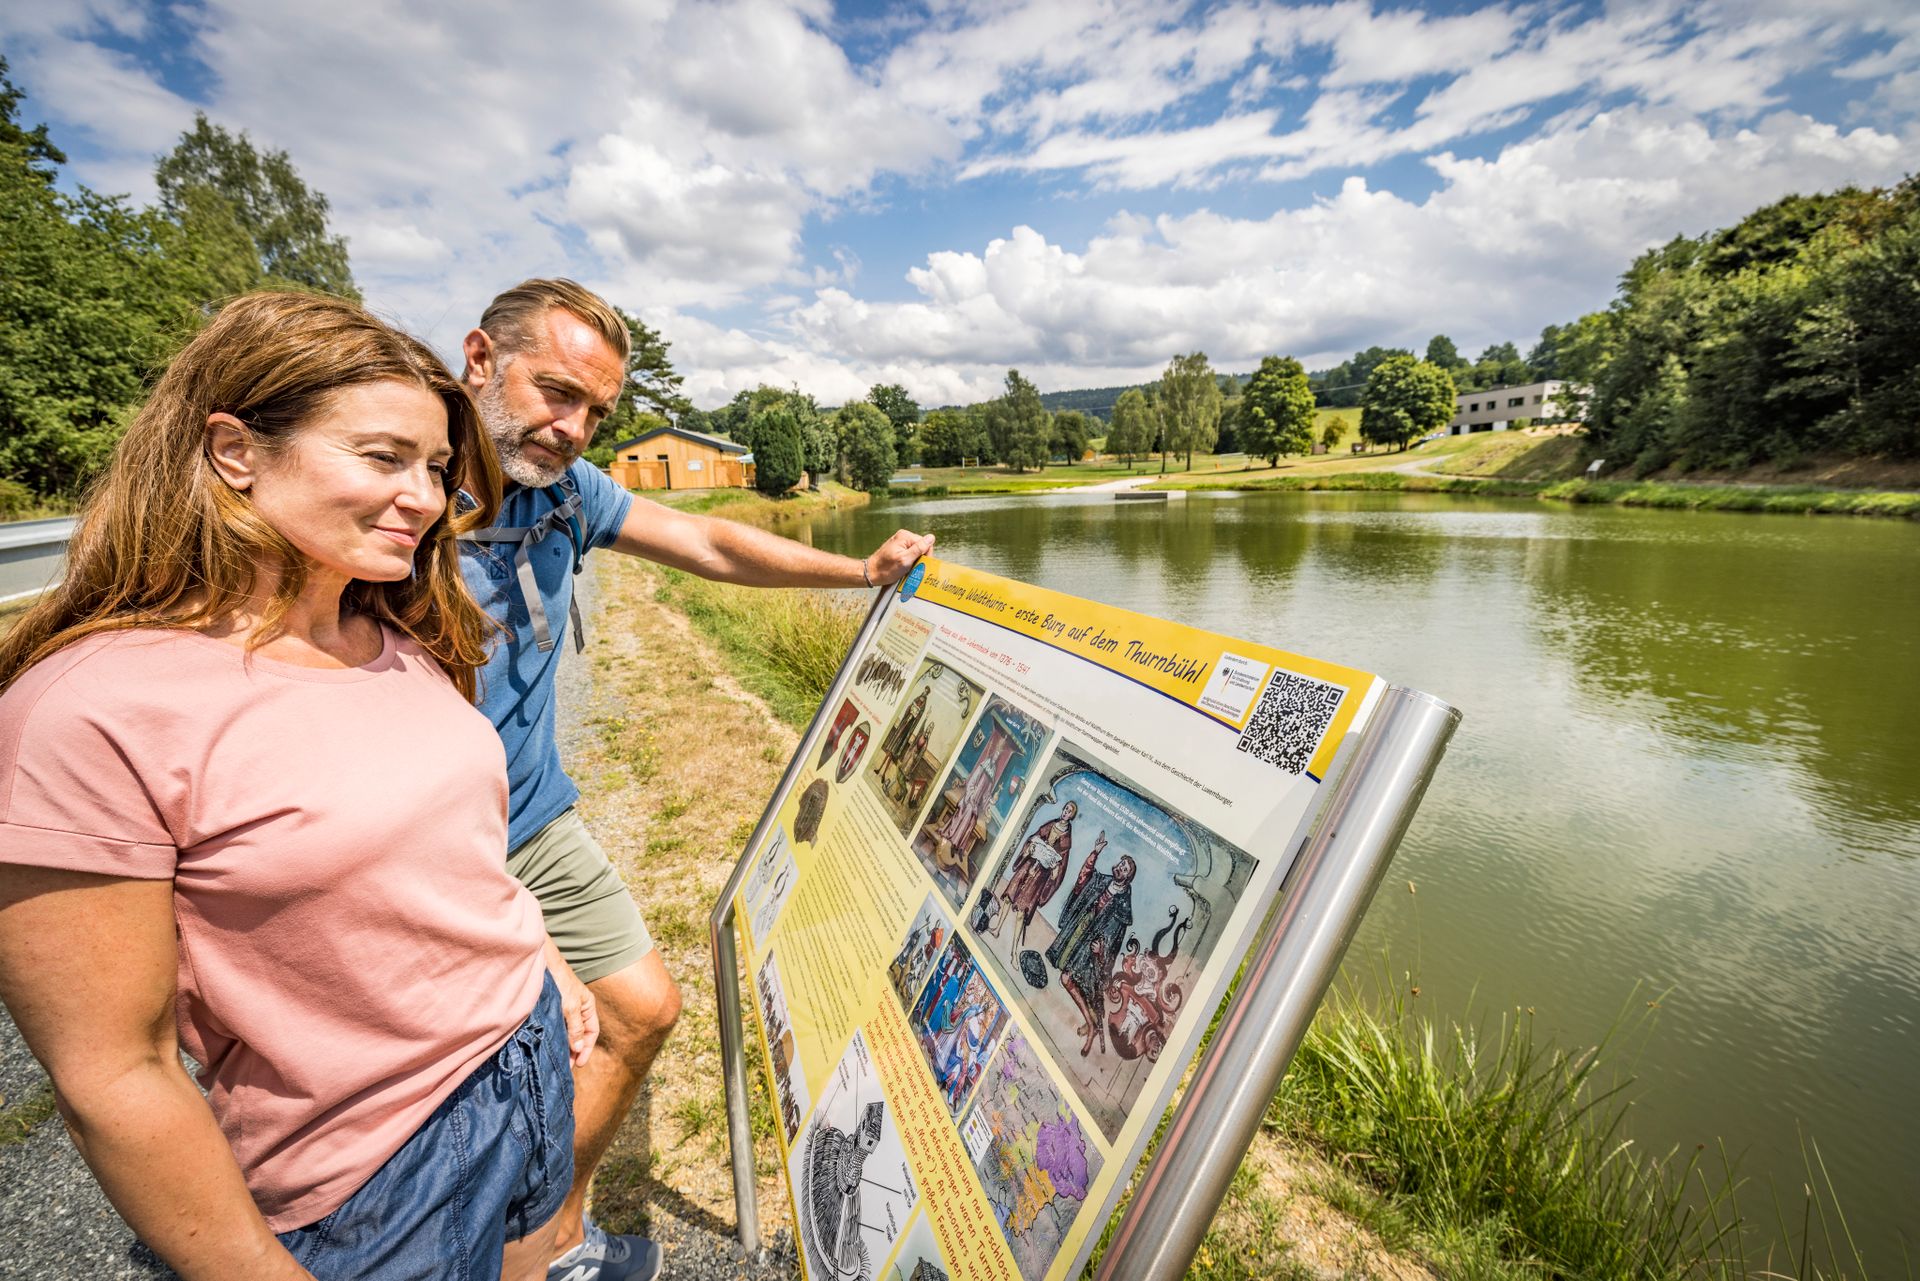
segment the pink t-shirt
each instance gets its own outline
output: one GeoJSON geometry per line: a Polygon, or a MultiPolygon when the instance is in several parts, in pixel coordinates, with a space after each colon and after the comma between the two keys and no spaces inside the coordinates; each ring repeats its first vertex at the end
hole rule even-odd
{"type": "Polygon", "coordinates": [[[380,658],[361,668],[322,671],[281,663],[194,632],[137,630],[88,637],[24,672],[0,698],[0,860],[146,879],[172,879],[179,938],[177,1026],[257,1204],[275,1232],[312,1223],[345,1202],[532,1010],[543,980],[543,927],[536,901],[505,869],[507,787],[502,746],[487,720],[462,700],[436,663],[408,639],[388,631],[380,658]]]}

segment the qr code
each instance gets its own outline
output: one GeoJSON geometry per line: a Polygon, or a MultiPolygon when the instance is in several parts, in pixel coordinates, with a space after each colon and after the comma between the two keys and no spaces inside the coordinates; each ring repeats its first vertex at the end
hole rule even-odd
{"type": "Polygon", "coordinates": [[[1344,687],[1277,670],[1262,693],[1236,748],[1294,775],[1304,772],[1346,694],[1344,687]]]}

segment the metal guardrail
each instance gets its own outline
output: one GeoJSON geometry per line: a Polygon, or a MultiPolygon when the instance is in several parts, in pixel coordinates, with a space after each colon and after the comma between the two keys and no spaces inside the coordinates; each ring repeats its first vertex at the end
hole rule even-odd
{"type": "Polygon", "coordinates": [[[23,601],[38,595],[59,581],[65,570],[67,545],[75,524],[74,517],[0,523],[0,605],[23,601]]]}

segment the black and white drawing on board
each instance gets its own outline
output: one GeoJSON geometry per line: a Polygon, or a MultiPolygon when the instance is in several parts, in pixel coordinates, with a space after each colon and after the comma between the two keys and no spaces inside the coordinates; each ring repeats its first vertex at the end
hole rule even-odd
{"type": "Polygon", "coordinates": [[[939,1247],[928,1211],[923,1208],[915,1218],[903,1239],[891,1265],[883,1275],[883,1281],[950,1281],[951,1271],[939,1247]]]}
{"type": "Polygon", "coordinates": [[[771,935],[780,913],[792,895],[797,883],[797,869],[783,829],[776,824],[767,849],[756,861],[750,880],[748,898],[752,935],[756,947],[764,948],[771,935]],[[752,882],[757,880],[760,884],[756,895],[752,882]],[[762,876],[762,864],[766,869],[762,876]]]}
{"type": "Polygon", "coordinates": [[[750,905],[757,905],[765,900],[767,890],[779,868],[788,862],[788,844],[784,828],[776,822],[760,853],[755,859],[746,882],[746,895],[750,905]]]}
{"type": "Polygon", "coordinates": [[[895,1119],[881,1089],[863,1033],[857,1032],[823,1089],[821,1099],[789,1157],[789,1174],[794,1191],[803,1262],[812,1281],[874,1281],[879,1267],[888,1258],[919,1198],[895,1119]]]}
{"type": "Polygon", "coordinates": [[[790,1143],[811,1102],[803,1067],[798,1058],[791,1017],[774,953],[769,952],[757,972],[756,986],[776,1084],[776,1108],[781,1118],[783,1139],[790,1143]]]}
{"type": "Polygon", "coordinates": [[[1024,1008],[1044,1048],[1111,1143],[1161,1052],[1183,1020],[1202,1016],[1187,1001],[1257,866],[1256,860],[1063,740],[1053,754],[971,910],[977,952],[1001,978],[1005,997],[1024,1008]]]}

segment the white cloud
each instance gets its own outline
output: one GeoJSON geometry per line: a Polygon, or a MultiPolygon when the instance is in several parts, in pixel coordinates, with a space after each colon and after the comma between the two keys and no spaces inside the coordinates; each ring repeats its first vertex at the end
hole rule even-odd
{"type": "Polygon", "coordinates": [[[504,0],[328,6],[285,0],[208,0],[166,11],[130,0],[0,3],[0,38],[57,138],[83,138],[82,181],[148,195],[152,162],[200,108],[266,146],[287,148],[310,183],[327,193],[372,302],[450,353],[490,295],[523,275],[573,273],[663,327],[702,404],[758,381],[799,382],[831,401],[881,380],[906,382],[927,404],[991,393],[1011,364],[1050,386],[1150,375],[1175,351],[1200,348],[1235,366],[1277,349],[1319,358],[1446,329],[1466,346],[1524,334],[1602,302],[1629,256],[1644,245],[1727,222],[1781,192],[1898,179],[1920,110],[1920,16],[1898,0],[1631,0],[1599,14],[1518,0],[1452,16],[1352,0],[1286,6],[1259,0],[1176,8],[1150,0],[940,0],[850,29],[823,0],[563,0],[538,11],[504,0]],[[1228,189],[1237,210],[1281,182],[1315,175],[1335,194],[1259,217],[1134,217],[1111,192],[1151,211],[1169,188],[1228,189]],[[909,205],[966,206],[993,190],[992,230],[914,246],[907,301],[874,299],[871,277],[916,234],[909,205]],[[1783,106],[1819,71],[1845,79],[1863,128],[1844,129],[1783,106]],[[1353,178],[1397,157],[1422,157],[1439,188],[1424,196],[1353,178]],[[1049,219],[1058,194],[1109,212],[1101,234],[1069,246],[1049,219]],[[209,86],[198,102],[169,89],[161,71],[197,60],[209,86]],[[123,52],[183,24],[190,40],[159,55],[123,52]],[[888,220],[886,240],[870,247],[836,217],[888,220]],[[1524,128],[1524,139],[1486,154],[1492,131],[1524,128]],[[884,49],[868,64],[847,53],[877,40],[884,49]]]}
{"type": "Polygon", "coordinates": [[[1071,252],[1026,226],[974,253],[939,252],[908,275],[920,300],[881,304],[825,289],[790,318],[798,344],[861,373],[883,368],[925,398],[958,374],[974,394],[989,394],[1008,364],[1088,385],[1098,376],[1149,377],[1175,352],[1206,349],[1218,367],[1241,369],[1276,351],[1328,362],[1372,342],[1414,345],[1443,330],[1469,348],[1519,338],[1603,304],[1631,256],[1680,232],[1707,231],[1790,191],[1898,180],[1919,136],[1836,127],[1782,111],[1749,128],[1713,129],[1675,109],[1630,109],[1564,121],[1557,130],[1483,160],[1442,155],[1432,162],[1443,186],[1418,204],[1351,178],[1332,198],[1256,220],[1203,213],[1163,219],[1118,218],[1082,252],[1071,252]]]}

